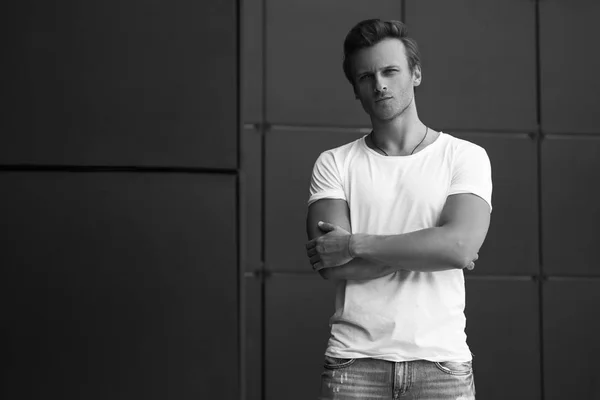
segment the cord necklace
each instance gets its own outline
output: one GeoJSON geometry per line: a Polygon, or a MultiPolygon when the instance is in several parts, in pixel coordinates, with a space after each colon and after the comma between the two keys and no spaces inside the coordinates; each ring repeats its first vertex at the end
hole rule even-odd
{"type": "MultiPolygon", "coordinates": [[[[371,140],[374,146],[382,152],[386,156],[388,156],[387,152],[386,152],[376,144],[374,140],[373,133],[374,131],[372,130],[370,134],[371,136],[371,140]]],[[[425,134],[422,139],[415,147],[410,154],[411,156],[417,148],[421,145],[427,136],[428,132],[428,127],[426,127],[426,131],[425,134]]]]}

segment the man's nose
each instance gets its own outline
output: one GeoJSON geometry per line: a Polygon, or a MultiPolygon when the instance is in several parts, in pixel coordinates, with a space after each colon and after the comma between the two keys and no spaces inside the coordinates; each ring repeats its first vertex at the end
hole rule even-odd
{"type": "Polygon", "coordinates": [[[380,78],[375,77],[374,88],[374,92],[378,93],[382,93],[387,91],[387,87],[384,81],[380,78]]]}

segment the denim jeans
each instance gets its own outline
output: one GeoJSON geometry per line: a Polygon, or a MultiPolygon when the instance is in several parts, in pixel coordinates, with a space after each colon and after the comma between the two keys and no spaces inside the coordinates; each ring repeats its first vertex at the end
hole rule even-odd
{"type": "Polygon", "coordinates": [[[435,400],[475,400],[475,390],[474,379],[471,361],[465,362],[433,362],[421,360],[402,362],[393,362],[371,358],[345,359],[325,356],[325,364],[321,382],[321,393],[320,400],[372,399],[435,400]]]}

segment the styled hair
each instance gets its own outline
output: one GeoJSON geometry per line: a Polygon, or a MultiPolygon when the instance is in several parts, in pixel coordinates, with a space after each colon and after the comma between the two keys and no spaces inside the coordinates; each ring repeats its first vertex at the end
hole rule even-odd
{"type": "Polygon", "coordinates": [[[368,19],[360,22],[353,27],[346,36],[343,46],[344,50],[343,67],[344,73],[349,82],[354,86],[353,72],[352,67],[352,56],[359,50],[373,46],[383,40],[389,38],[399,39],[404,45],[409,68],[412,74],[416,67],[421,65],[420,60],[420,56],[417,44],[415,40],[407,36],[408,32],[406,25],[400,21],[392,20],[385,21],[378,19],[368,19]]]}

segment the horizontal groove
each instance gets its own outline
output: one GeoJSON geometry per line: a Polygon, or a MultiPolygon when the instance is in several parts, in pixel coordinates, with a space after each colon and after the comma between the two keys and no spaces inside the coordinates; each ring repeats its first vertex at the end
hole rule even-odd
{"type": "Polygon", "coordinates": [[[212,174],[235,175],[239,173],[239,169],[225,169],[197,167],[175,167],[153,166],[91,166],[69,165],[13,164],[0,165],[0,172],[125,172],[148,173],[179,173],[202,174],[212,174]]]}
{"type": "Polygon", "coordinates": [[[310,267],[307,267],[308,271],[292,271],[272,270],[268,270],[264,272],[268,276],[304,276],[313,275],[320,278],[320,276],[317,272],[310,270],[310,267]]]}
{"type": "Polygon", "coordinates": [[[488,131],[487,132],[477,131],[459,131],[455,130],[449,131],[443,130],[441,131],[451,135],[461,137],[459,136],[495,137],[515,139],[531,139],[535,138],[535,133],[513,132],[504,132],[504,133],[488,131]]]}
{"type": "MultiPolygon", "coordinates": [[[[472,275],[467,273],[464,278],[471,280],[510,280],[529,281],[533,281],[539,279],[539,276],[533,275],[472,275]]],[[[297,270],[293,271],[275,270],[267,270],[265,273],[268,275],[276,276],[287,275],[291,276],[298,275],[306,275],[315,274],[317,273],[309,269],[311,268],[307,266],[307,271],[301,271],[297,270]]]]}
{"type": "Polygon", "coordinates": [[[543,278],[547,281],[587,281],[591,280],[596,281],[600,281],[600,276],[586,275],[582,275],[578,276],[574,275],[553,275],[551,276],[546,276],[543,278]]]}
{"type": "Polygon", "coordinates": [[[466,280],[486,280],[495,281],[500,280],[521,281],[535,281],[539,279],[539,276],[535,275],[474,275],[466,274],[465,277],[466,280]]]}
{"type": "Polygon", "coordinates": [[[469,128],[465,129],[457,128],[439,128],[440,131],[451,134],[457,133],[458,134],[474,134],[490,136],[500,136],[504,137],[508,136],[511,137],[520,136],[531,137],[531,135],[536,135],[536,131],[534,129],[530,130],[522,129],[519,130],[515,129],[500,130],[490,129],[473,129],[469,128]]]}
{"type": "Polygon", "coordinates": [[[587,138],[600,139],[600,133],[543,133],[545,139],[564,139],[583,138],[587,138]]]}
{"type": "Polygon", "coordinates": [[[303,131],[320,132],[325,131],[329,132],[346,133],[359,133],[368,134],[372,129],[368,127],[348,127],[332,126],[310,125],[270,125],[270,130],[291,131],[303,131]]]}
{"type": "Polygon", "coordinates": [[[262,126],[258,123],[246,123],[241,127],[245,130],[260,130],[260,126],[262,126]]]}

